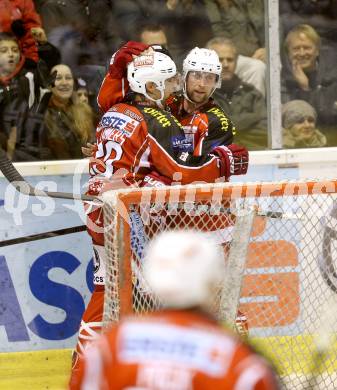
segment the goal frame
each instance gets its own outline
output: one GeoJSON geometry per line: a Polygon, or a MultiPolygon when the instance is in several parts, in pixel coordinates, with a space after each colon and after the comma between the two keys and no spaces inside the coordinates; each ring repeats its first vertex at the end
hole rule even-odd
{"type": "MultiPolygon", "coordinates": [[[[119,271],[115,281],[106,287],[106,295],[111,294],[117,296],[120,317],[132,314],[132,271],[129,259],[132,255],[131,247],[125,243],[130,243],[130,231],[127,211],[131,205],[136,204],[140,205],[145,213],[150,204],[182,202],[209,201],[216,203],[220,200],[228,199],[232,201],[243,198],[268,197],[281,197],[285,195],[292,195],[292,196],[337,193],[337,180],[305,181],[271,183],[273,182],[243,184],[237,183],[195,184],[190,185],[155,188],[131,188],[109,191],[103,194],[103,210],[108,205],[116,210],[114,228],[105,229],[106,240],[116,240],[120,252],[118,262],[119,271]],[[113,283],[117,287],[118,292],[110,290],[113,283]]],[[[292,218],[299,219],[306,216],[286,213],[282,214],[265,210],[256,210],[256,215],[271,218],[292,218]]],[[[105,304],[103,322],[119,321],[119,317],[111,318],[105,304]]],[[[114,254],[106,253],[108,261],[105,267],[111,267],[114,254]]],[[[111,221],[105,218],[105,226],[111,227],[111,221]]]]}

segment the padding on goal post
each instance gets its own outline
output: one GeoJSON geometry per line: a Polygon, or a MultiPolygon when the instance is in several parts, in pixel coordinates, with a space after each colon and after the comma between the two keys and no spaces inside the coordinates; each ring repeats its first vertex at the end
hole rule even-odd
{"type": "Polygon", "coordinates": [[[308,383],[315,383],[315,389],[337,389],[337,316],[330,316],[328,302],[335,301],[337,292],[337,180],[327,181],[314,181],[237,184],[223,183],[160,188],[130,189],[105,193],[103,197],[105,225],[105,245],[107,257],[104,319],[106,323],[117,321],[124,315],[134,313],[145,313],[160,307],[160,302],[151,292],[142,275],[144,251],[150,239],[161,231],[176,229],[197,229],[214,238],[222,245],[227,266],[226,280],[219,290],[219,295],[211,309],[222,321],[232,325],[237,308],[248,318],[250,341],[272,359],[284,384],[284,388],[299,390],[308,387],[308,383]],[[329,343],[319,342],[323,330],[328,333],[329,343]],[[324,328],[320,323],[327,315],[330,319],[324,328]],[[328,346],[322,349],[317,350],[316,344],[328,346]]]}

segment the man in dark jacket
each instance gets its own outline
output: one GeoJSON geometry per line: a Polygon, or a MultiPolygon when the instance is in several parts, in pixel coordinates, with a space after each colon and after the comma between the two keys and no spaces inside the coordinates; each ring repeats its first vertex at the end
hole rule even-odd
{"type": "Polygon", "coordinates": [[[215,100],[232,120],[239,131],[236,137],[237,142],[243,144],[249,149],[262,149],[267,147],[267,116],[265,99],[261,93],[252,85],[244,82],[234,73],[236,67],[238,55],[236,48],[233,42],[227,38],[217,37],[208,42],[207,47],[216,51],[222,64],[222,84],[220,89],[215,90],[214,95],[215,100]]]}
{"type": "Polygon", "coordinates": [[[285,42],[286,57],[282,71],[282,103],[297,99],[304,100],[311,104],[317,112],[317,122],[320,127],[328,127],[335,126],[337,118],[337,73],[334,60],[332,62],[328,55],[323,53],[320,46],[321,42],[320,37],[312,26],[305,24],[294,26],[287,35],[285,42]]]}

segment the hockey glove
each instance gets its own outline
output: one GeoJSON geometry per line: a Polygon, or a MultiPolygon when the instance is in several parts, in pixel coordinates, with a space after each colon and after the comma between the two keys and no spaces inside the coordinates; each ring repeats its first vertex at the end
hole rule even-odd
{"type": "Polygon", "coordinates": [[[146,175],[141,183],[140,182],[140,187],[157,187],[170,186],[172,181],[172,180],[166,177],[161,175],[157,172],[153,171],[146,175]]]}
{"type": "Polygon", "coordinates": [[[145,50],[149,48],[149,46],[142,43],[137,42],[133,41],[129,41],[116,52],[113,55],[111,59],[109,69],[109,73],[112,78],[116,78],[118,79],[122,78],[126,76],[127,65],[133,60],[133,56],[137,56],[145,50]]]}
{"type": "Polygon", "coordinates": [[[212,153],[220,158],[221,164],[221,176],[228,178],[232,175],[241,175],[247,173],[249,158],[248,150],[244,147],[236,144],[231,144],[227,146],[218,146],[213,149],[212,153]]]}

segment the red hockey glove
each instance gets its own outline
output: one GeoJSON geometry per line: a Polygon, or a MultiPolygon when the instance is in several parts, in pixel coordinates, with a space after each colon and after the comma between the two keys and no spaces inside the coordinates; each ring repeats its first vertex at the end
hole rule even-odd
{"type": "Polygon", "coordinates": [[[249,158],[248,150],[244,147],[236,144],[231,144],[227,146],[218,146],[212,150],[212,154],[216,155],[220,158],[221,162],[221,176],[228,178],[232,175],[241,175],[247,173],[249,158]]]}
{"type": "Polygon", "coordinates": [[[140,187],[160,187],[167,186],[171,185],[172,181],[172,180],[166,177],[161,175],[157,172],[153,171],[146,175],[140,185],[140,187]]]}
{"type": "Polygon", "coordinates": [[[116,78],[118,79],[122,78],[126,76],[127,65],[133,60],[133,55],[137,56],[145,50],[149,48],[149,46],[142,43],[137,42],[133,41],[129,41],[124,45],[116,52],[113,55],[111,59],[109,69],[109,73],[112,78],[116,78]]]}

